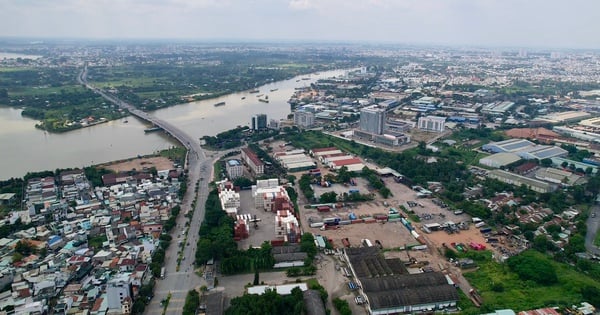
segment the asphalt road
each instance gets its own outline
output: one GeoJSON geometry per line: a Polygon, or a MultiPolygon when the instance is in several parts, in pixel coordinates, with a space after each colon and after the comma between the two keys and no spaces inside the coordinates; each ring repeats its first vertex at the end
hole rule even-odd
{"type": "Polygon", "coordinates": [[[600,255],[600,248],[594,245],[594,240],[600,226],[600,206],[596,205],[590,210],[590,215],[587,221],[587,231],[586,235],[585,244],[587,251],[595,255],[600,255]]]}
{"type": "Polygon", "coordinates": [[[214,155],[205,153],[200,146],[198,138],[188,134],[169,123],[140,110],[121,100],[96,88],[87,82],[87,65],[78,76],[79,83],[94,91],[111,102],[127,110],[133,115],[160,127],[168,134],[175,138],[188,149],[187,167],[188,171],[188,187],[181,204],[182,211],[176,220],[177,224],[171,233],[173,240],[166,252],[164,265],[166,272],[165,279],[157,280],[152,301],[147,307],[145,314],[162,314],[163,308],[161,301],[171,294],[171,298],[166,311],[167,315],[181,314],[187,293],[191,289],[198,288],[203,285],[208,285],[205,280],[194,273],[194,258],[199,229],[204,217],[205,211],[204,207],[208,194],[208,182],[212,180],[213,162],[214,155]],[[177,271],[177,262],[180,248],[178,244],[179,240],[183,240],[182,234],[185,233],[187,219],[184,214],[191,209],[193,200],[197,197],[197,201],[192,218],[183,251],[183,259],[177,271]],[[198,182],[198,191],[194,190],[198,182]]]}

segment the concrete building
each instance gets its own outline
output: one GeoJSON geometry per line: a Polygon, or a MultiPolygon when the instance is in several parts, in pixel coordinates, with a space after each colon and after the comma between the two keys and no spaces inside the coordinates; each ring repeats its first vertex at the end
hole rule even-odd
{"type": "Polygon", "coordinates": [[[552,123],[566,123],[578,121],[589,118],[593,115],[586,112],[580,111],[567,111],[565,112],[552,113],[544,116],[541,116],[535,119],[537,121],[542,121],[552,123]]]}
{"type": "Polygon", "coordinates": [[[484,105],[481,110],[481,113],[493,115],[502,115],[511,109],[515,104],[514,102],[507,101],[503,101],[501,102],[494,102],[484,105]]]}
{"type": "Polygon", "coordinates": [[[304,152],[304,150],[292,150],[294,151],[283,152],[279,152],[274,154],[274,158],[286,169],[291,172],[295,172],[312,169],[316,167],[316,164],[311,157],[307,156],[304,152]]]}
{"type": "Polygon", "coordinates": [[[586,182],[585,178],[579,175],[574,174],[570,172],[557,169],[553,168],[541,168],[535,172],[535,178],[541,180],[555,184],[558,184],[564,186],[569,186],[582,184],[586,182]]]}
{"type": "Polygon", "coordinates": [[[400,135],[384,134],[382,135],[377,135],[373,137],[373,141],[376,143],[381,144],[388,146],[397,146],[405,144],[410,142],[410,136],[406,135],[400,135]]]}
{"type": "Polygon", "coordinates": [[[445,122],[446,118],[445,117],[433,116],[427,116],[423,117],[420,117],[418,121],[418,128],[421,130],[437,132],[443,132],[445,129],[445,122]]]}
{"type": "Polygon", "coordinates": [[[540,159],[559,157],[563,157],[568,155],[568,151],[556,146],[537,145],[530,141],[523,139],[510,139],[498,142],[492,142],[482,146],[482,150],[495,153],[506,152],[514,153],[525,159],[540,159]]]}
{"type": "Polygon", "coordinates": [[[302,109],[301,109],[294,111],[294,124],[299,127],[305,128],[309,128],[313,126],[315,123],[315,115],[313,112],[302,109]]]}
{"type": "Polygon", "coordinates": [[[233,179],[244,176],[243,175],[244,169],[244,167],[240,161],[235,159],[231,159],[226,162],[226,171],[229,179],[233,179]]]}
{"type": "Polygon", "coordinates": [[[359,126],[361,131],[367,132],[373,134],[379,135],[383,133],[384,127],[386,120],[386,109],[378,105],[373,105],[362,108],[360,112],[360,122],[359,126]]]}
{"type": "Polygon", "coordinates": [[[257,114],[252,117],[251,124],[252,130],[262,130],[267,129],[267,115],[265,114],[257,114]]]}
{"type": "Polygon", "coordinates": [[[243,161],[247,164],[254,175],[259,175],[264,174],[264,164],[258,157],[255,152],[253,152],[250,148],[246,147],[241,149],[241,156],[243,161]]]}
{"type": "Polygon", "coordinates": [[[228,215],[233,216],[237,215],[237,213],[240,207],[240,194],[236,191],[225,188],[219,191],[219,197],[221,204],[222,208],[228,215]]]}
{"type": "Polygon", "coordinates": [[[270,119],[269,121],[268,128],[271,129],[277,130],[280,129],[280,121],[275,119],[270,119]]]}
{"type": "Polygon", "coordinates": [[[519,175],[509,172],[501,170],[492,170],[487,175],[489,178],[496,179],[502,182],[516,186],[524,185],[535,192],[544,193],[555,191],[557,187],[554,185],[535,179],[519,175]]]}
{"type": "Polygon", "coordinates": [[[496,168],[501,168],[521,160],[521,159],[518,155],[511,153],[507,153],[501,152],[503,153],[497,153],[483,158],[479,160],[479,163],[486,166],[496,168]]]}
{"type": "Polygon", "coordinates": [[[131,284],[129,280],[130,273],[123,274],[119,274],[114,278],[107,282],[106,293],[107,303],[108,309],[113,310],[121,310],[126,299],[131,300],[132,296],[132,289],[131,284]]]}
{"type": "Polygon", "coordinates": [[[525,149],[529,147],[533,147],[536,145],[532,142],[524,139],[510,139],[502,141],[496,142],[492,142],[482,146],[482,150],[494,153],[505,152],[516,152],[525,149]]]}

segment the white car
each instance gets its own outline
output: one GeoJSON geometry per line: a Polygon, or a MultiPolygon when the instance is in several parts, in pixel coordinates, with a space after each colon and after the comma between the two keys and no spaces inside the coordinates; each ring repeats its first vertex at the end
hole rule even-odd
{"type": "Polygon", "coordinates": [[[358,295],[360,296],[355,297],[355,301],[357,305],[361,305],[365,303],[366,302],[363,296],[362,295],[358,295]]]}

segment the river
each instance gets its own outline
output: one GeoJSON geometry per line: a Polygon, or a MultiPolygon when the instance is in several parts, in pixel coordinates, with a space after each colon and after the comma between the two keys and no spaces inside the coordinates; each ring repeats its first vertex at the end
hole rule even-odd
{"type": "MultiPolygon", "coordinates": [[[[13,177],[21,177],[30,171],[53,170],[57,168],[82,167],[151,153],[174,146],[176,142],[160,132],[144,133],[145,125],[137,119],[132,117],[59,134],[46,132],[35,128],[36,121],[20,115],[21,109],[0,106],[0,179],[7,179],[13,177]]],[[[151,112],[157,117],[177,125],[181,129],[197,138],[207,135],[213,135],[240,125],[250,125],[252,115],[262,113],[267,114],[267,120],[286,118],[291,109],[287,102],[294,92],[295,88],[309,85],[318,79],[343,75],[347,70],[335,70],[297,77],[272,83],[259,87],[260,92],[255,94],[245,92],[235,93],[213,99],[183,104],[151,112]],[[261,94],[268,95],[269,103],[260,102],[256,96],[261,94]],[[217,102],[226,102],[224,106],[214,107],[217,102]],[[311,78],[304,81],[300,78],[311,78]]]]}

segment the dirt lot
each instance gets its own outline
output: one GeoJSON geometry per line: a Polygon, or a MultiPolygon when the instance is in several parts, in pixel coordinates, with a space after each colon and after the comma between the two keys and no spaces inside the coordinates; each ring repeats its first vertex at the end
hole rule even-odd
{"type": "Polygon", "coordinates": [[[173,162],[165,157],[146,157],[142,158],[134,158],[127,160],[109,163],[101,165],[100,166],[105,168],[116,172],[136,170],[151,169],[149,168],[155,167],[158,171],[162,170],[166,170],[173,169],[173,162]]]}

